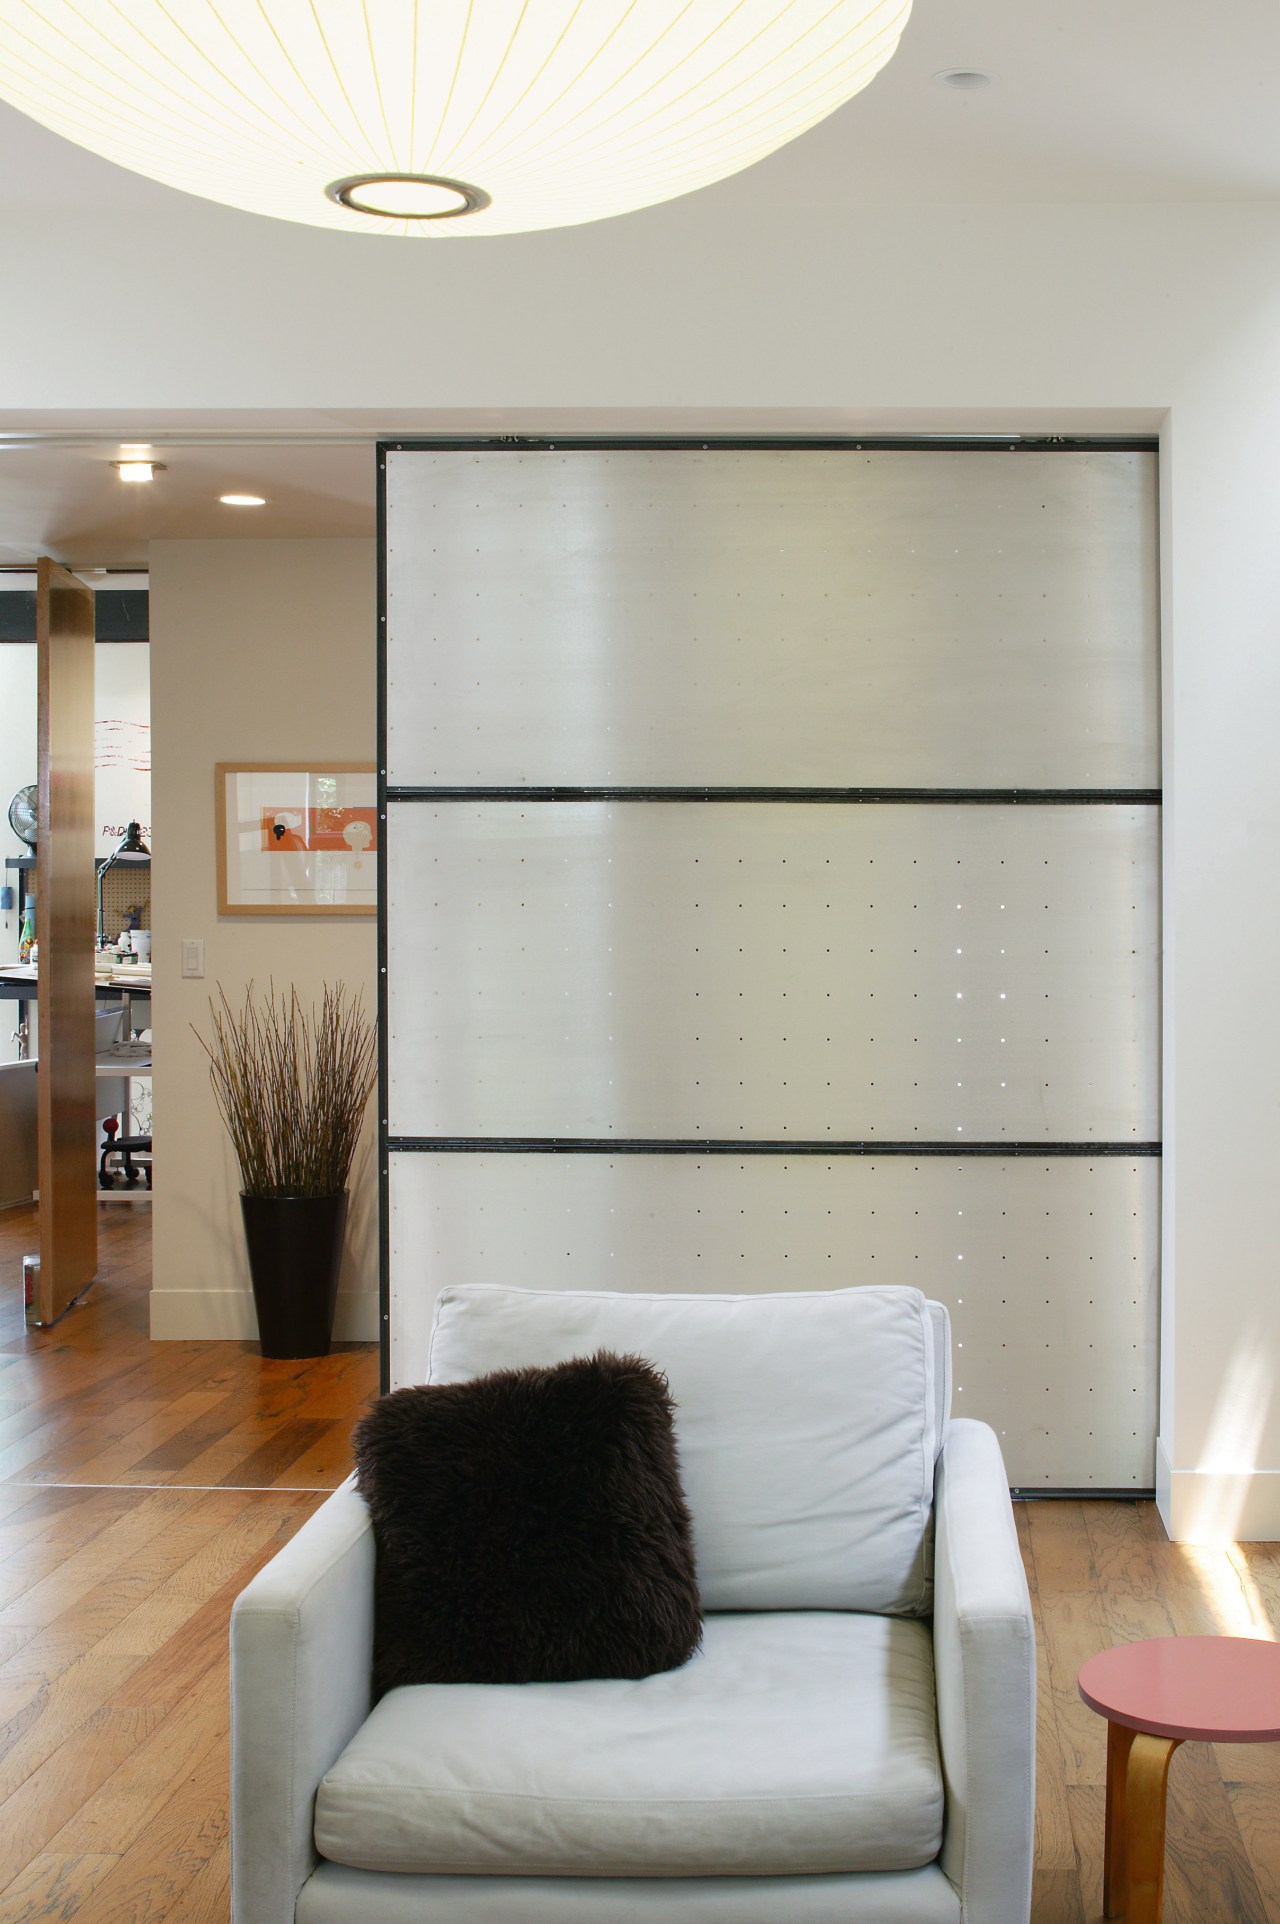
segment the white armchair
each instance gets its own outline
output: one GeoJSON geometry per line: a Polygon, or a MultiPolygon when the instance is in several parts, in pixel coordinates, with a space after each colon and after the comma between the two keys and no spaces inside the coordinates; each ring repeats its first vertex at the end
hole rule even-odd
{"type": "Polygon", "coordinates": [[[331,1497],[238,1599],[232,1618],[233,1924],[642,1924],[1028,1924],[1034,1793],[1034,1636],[1000,1448],[985,1424],[949,1420],[949,1337],[945,1312],[912,1290],[866,1289],[774,1296],[642,1296],[471,1288],[443,1295],[423,1376],[437,1382],[609,1348],[643,1354],[669,1374],[707,1614],[704,1648],[682,1669],[644,1680],[520,1686],[416,1686],[371,1703],[374,1543],[365,1504],[350,1484],[331,1497]]]}

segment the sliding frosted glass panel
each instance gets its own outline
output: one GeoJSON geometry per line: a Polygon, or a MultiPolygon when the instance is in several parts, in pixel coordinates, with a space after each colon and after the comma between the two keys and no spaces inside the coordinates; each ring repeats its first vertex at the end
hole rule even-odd
{"type": "Polygon", "coordinates": [[[953,1318],[954,1413],[989,1420],[1000,1435],[1011,1482],[1032,1487],[1149,1487],[1153,1479],[1159,1194],[1159,1163],[1152,1159],[996,1159],[437,1154],[402,1153],[392,1156],[392,1386],[423,1379],[434,1299],[445,1282],[638,1291],[759,1291],[907,1281],[947,1305],[953,1318]]]}
{"type": "Polygon", "coordinates": [[[1147,1140],[1157,1137],[1158,810],[1140,807],[535,803],[392,804],[389,830],[390,1127],[394,1135],[912,1140],[1147,1140]]]}
{"type": "Polygon", "coordinates": [[[398,785],[1155,786],[1158,782],[1156,458],[1150,453],[632,449],[552,452],[408,451],[388,454],[388,779],[398,785]]]}

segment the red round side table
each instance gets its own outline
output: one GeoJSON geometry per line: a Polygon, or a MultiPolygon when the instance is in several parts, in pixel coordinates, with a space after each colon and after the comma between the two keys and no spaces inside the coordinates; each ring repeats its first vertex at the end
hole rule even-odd
{"type": "Polygon", "coordinates": [[[1253,1639],[1199,1636],[1158,1638],[1117,1646],[1088,1659],[1079,1673],[1079,1691],[1084,1702],[1108,1720],[1104,1908],[1107,1918],[1123,1916],[1128,1924],[1159,1924],[1162,1907],[1166,1793],[1170,1757],[1183,1741],[1259,1742],[1280,1741],[1280,1645],[1253,1639]]]}

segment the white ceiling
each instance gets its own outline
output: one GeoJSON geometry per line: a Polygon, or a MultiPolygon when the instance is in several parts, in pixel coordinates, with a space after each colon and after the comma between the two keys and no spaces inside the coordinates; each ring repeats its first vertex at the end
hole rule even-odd
{"type": "MultiPolygon", "coordinates": [[[[896,56],[870,88],[763,167],[771,179],[778,170],[820,195],[826,183],[854,177],[861,194],[887,199],[1110,201],[1273,198],[1280,189],[1280,9],[1273,0],[918,0],[896,56]],[[956,95],[932,84],[938,70],[971,66],[993,72],[997,83],[979,93],[956,95]]],[[[0,105],[0,205],[158,213],[188,198],[100,160],[0,105]]],[[[468,245],[457,236],[378,245],[468,245]]],[[[709,210],[728,183],[703,191],[709,210]]]]}
{"type": "MultiPolygon", "coordinates": [[[[748,172],[678,205],[706,218],[709,246],[724,206],[750,204],[775,223],[798,201],[838,209],[853,200],[955,202],[1269,201],[1280,196],[1280,6],[1268,0],[918,0],[897,56],[870,88],[820,126],[748,172]],[[933,76],[953,66],[987,69],[995,83],[978,92],[949,92],[933,76]]],[[[0,564],[26,563],[41,551],[84,567],[144,564],[151,538],[235,535],[367,535],[373,533],[374,442],[379,432],[570,431],[575,423],[553,411],[536,422],[397,418],[393,424],[351,415],[132,418],[122,414],[28,417],[0,413],[0,564]],[[169,469],[149,488],[125,488],[108,465],[124,439],[149,437],[169,469]],[[265,494],[268,508],[238,511],[218,506],[217,494],[233,489],[265,494]],[[291,446],[262,446],[264,436],[296,436],[291,446]]],[[[50,215],[69,208],[99,212],[114,236],[129,222],[181,212],[193,254],[202,248],[202,225],[227,222],[228,213],[102,162],[0,104],[0,232],[6,210],[50,215]]],[[[505,240],[377,240],[352,238],[353,266],[375,278],[381,249],[444,245],[502,250],[505,240]]],[[[769,428],[743,419],[722,426],[769,428]]],[[[19,278],[5,298],[21,298],[19,278]]]]}
{"type": "Polygon", "coordinates": [[[0,566],[24,565],[44,553],[77,568],[146,566],[150,540],[168,538],[373,536],[376,453],[368,441],[296,445],[153,443],[155,459],[165,464],[150,484],[123,484],[110,463],[122,456],[119,439],[29,441],[0,446],[0,566]],[[220,494],[253,492],[267,499],[262,508],[232,508],[219,503],[220,494]]]}

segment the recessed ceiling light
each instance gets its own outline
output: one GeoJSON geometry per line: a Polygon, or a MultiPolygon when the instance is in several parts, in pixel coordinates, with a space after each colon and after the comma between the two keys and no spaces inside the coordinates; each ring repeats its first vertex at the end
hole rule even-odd
{"type": "Polygon", "coordinates": [[[128,483],[149,483],[156,473],[165,471],[165,464],[141,459],[127,459],[116,461],[111,464],[117,471],[121,481],[128,483]]]}
{"type": "Polygon", "coordinates": [[[254,507],[267,504],[265,498],[253,494],[237,493],[227,493],[219,497],[220,502],[225,505],[241,507],[254,507]]]}
{"type": "Polygon", "coordinates": [[[960,91],[974,91],[982,89],[990,85],[995,77],[990,72],[973,68],[955,68],[938,72],[934,77],[936,83],[949,89],[960,91]]]}

